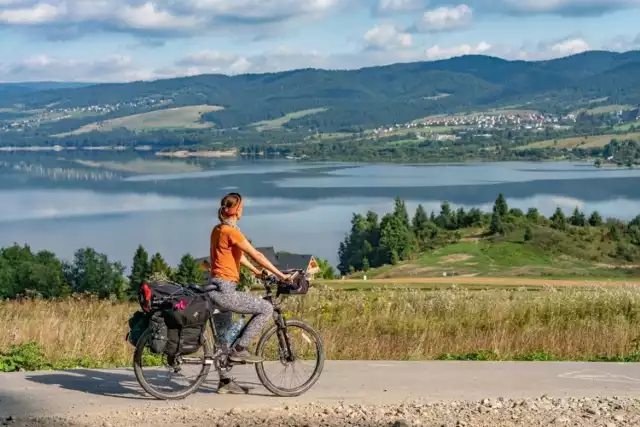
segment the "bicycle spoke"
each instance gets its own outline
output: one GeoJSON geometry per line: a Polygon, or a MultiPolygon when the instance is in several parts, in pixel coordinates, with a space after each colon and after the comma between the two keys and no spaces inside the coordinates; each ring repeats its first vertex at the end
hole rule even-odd
{"type": "Polygon", "coordinates": [[[311,384],[317,379],[316,372],[322,358],[320,344],[304,328],[309,326],[301,326],[293,321],[291,325],[288,321],[286,330],[287,340],[292,354],[288,354],[287,348],[281,348],[281,344],[278,338],[278,333],[274,331],[262,345],[262,357],[266,360],[262,364],[261,370],[267,381],[276,384],[276,388],[287,393],[302,389],[311,384]]]}

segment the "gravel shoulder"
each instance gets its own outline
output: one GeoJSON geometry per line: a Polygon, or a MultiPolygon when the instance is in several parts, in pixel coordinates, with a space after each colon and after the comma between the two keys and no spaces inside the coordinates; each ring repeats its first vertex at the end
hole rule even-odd
{"type": "Polygon", "coordinates": [[[640,401],[636,399],[600,398],[550,398],[543,396],[536,399],[511,400],[502,398],[468,402],[458,401],[426,404],[415,402],[396,405],[365,406],[361,405],[324,405],[312,404],[301,406],[285,406],[267,409],[249,410],[234,409],[226,411],[214,409],[199,411],[189,406],[166,409],[141,407],[137,410],[92,416],[85,416],[5,420],[5,424],[17,427],[79,427],[90,426],[113,427],[150,427],[160,425],[183,427],[201,426],[270,427],[326,426],[409,427],[413,426],[462,427],[490,426],[494,427],[539,426],[592,426],[619,427],[640,425],[640,401]]]}

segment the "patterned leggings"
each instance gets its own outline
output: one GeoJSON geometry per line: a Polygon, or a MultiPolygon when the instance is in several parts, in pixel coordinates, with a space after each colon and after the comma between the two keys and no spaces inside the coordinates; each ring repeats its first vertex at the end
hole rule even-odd
{"type": "Polygon", "coordinates": [[[235,342],[236,346],[248,347],[251,342],[262,330],[272,315],[273,311],[273,306],[268,302],[260,298],[254,297],[248,293],[242,292],[236,290],[236,283],[217,278],[212,278],[210,283],[217,289],[208,292],[209,296],[220,312],[214,315],[216,332],[221,337],[232,324],[232,312],[253,315],[235,342]]]}

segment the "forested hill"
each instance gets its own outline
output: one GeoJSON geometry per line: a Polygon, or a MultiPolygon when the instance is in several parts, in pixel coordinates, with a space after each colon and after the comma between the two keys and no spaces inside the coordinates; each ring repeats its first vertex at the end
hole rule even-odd
{"type": "MultiPolygon", "coordinates": [[[[287,123],[289,127],[308,126],[320,128],[342,126],[347,127],[370,126],[409,121],[426,115],[498,106],[516,105],[554,112],[566,112],[596,99],[607,98],[607,103],[640,104],[640,50],[623,53],[592,51],[572,56],[548,61],[509,61],[493,57],[473,55],[438,61],[401,64],[343,71],[306,69],[275,73],[238,75],[207,75],[143,82],[92,85],[83,87],[26,91],[0,85],[0,108],[10,108],[18,105],[33,109],[53,105],[60,108],[131,103],[149,108],[149,99],[156,108],[206,104],[224,106],[223,110],[206,114],[204,118],[223,128],[241,126],[293,112],[314,108],[325,108],[324,112],[294,119],[287,123]]],[[[123,115],[132,113],[128,109],[123,115]]]]}

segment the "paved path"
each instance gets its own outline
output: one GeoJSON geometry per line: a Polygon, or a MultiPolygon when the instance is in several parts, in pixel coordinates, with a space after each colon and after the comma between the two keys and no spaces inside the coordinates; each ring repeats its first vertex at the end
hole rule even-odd
{"type": "MultiPolygon", "coordinates": [[[[285,399],[273,397],[265,390],[258,387],[248,396],[213,395],[217,381],[216,375],[212,374],[201,390],[185,400],[176,402],[163,402],[149,399],[140,389],[131,370],[80,370],[64,372],[17,373],[0,374],[0,415],[60,415],[93,414],[135,408],[142,404],[160,407],[189,405],[198,408],[244,408],[277,406],[287,403],[327,403],[393,404],[408,400],[436,401],[459,400],[477,400],[490,397],[518,398],[539,397],[544,394],[554,397],[588,397],[599,396],[640,397],[640,364],[595,363],[509,362],[394,362],[332,361],[326,363],[322,377],[313,389],[299,398],[285,399]]],[[[255,384],[258,380],[253,369],[243,367],[235,373],[242,382],[255,384]]]]}

